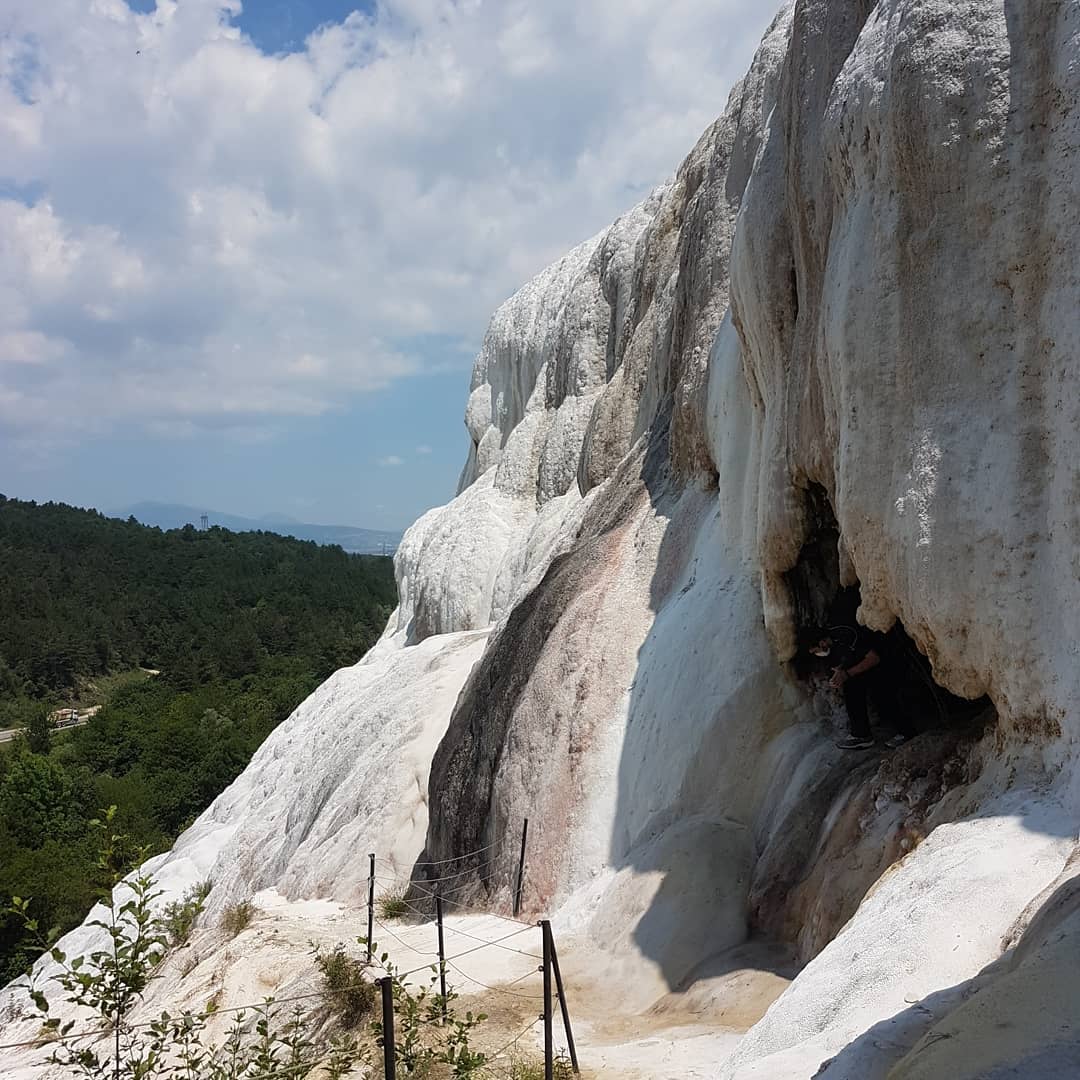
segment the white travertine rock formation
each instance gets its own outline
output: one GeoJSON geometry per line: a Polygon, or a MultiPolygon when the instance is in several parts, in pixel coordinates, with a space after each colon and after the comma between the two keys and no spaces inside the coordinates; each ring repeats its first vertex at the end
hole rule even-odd
{"type": "Polygon", "coordinates": [[[1070,108],[1076,93],[1077,10],[1075,3],[832,3],[799,3],[784,96],[748,190],[732,258],[735,310],[751,385],[764,403],[766,468],[760,483],[763,567],[770,582],[794,563],[801,540],[797,487],[815,479],[829,490],[862,592],[865,621],[883,628],[898,616],[928,652],[940,682],[972,698],[989,691],[1014,719],[1055,729],[1077,698],[1079,672],[1061,645],[1077,640],[1080,616],[1075,605],[1063,605],[1046,626],[1046,592],[1075,581],[1075,432],[1080,400],[1072,388],[1079,329],[1075,314],[1080,182],[1074,167],[1080,120],[1070,108]]]}
{"type": "MultiPolygon", "coordinates": [[[[685,1076],[851,1080],[1075,1075],[1080,1053],[1072,1006],[1080,980],[1077,839],[1080,808],[1080,397],[1076,388],[1080,350],[1080,0],[791,0],[778,15],[745,78],[669,184],[536,278],[496,313],[475,366],[465,419],[472,443],[457,497],[412,526],[396,559],[401,604],[379,646],[356,667],[336,674],[276,732],[234,784],[155,866],[170,892],[210,873],[214,909],[268,886],[294,902],[325,897],[355,905],[374,849],[397,876],[431,877],[431,861],[458,859],[454,895],[491,911],[510,907],[521,819],[531,820],[525,911],[553,914],[570,979],[631,1017],[685,1016],[725,1034],[685,1076]],[[929,660],[938,686],[983,703],[982,727],[932,729],[894,752],[846,756],[833,745],[838,705],[806,690],[789,669],[801,612],[792,574],[819,575],[821,499],[836,517],[835,575],[861,586],[861,621],[882,630],[898,620],[929,660]]],[[[641,1059],[641,1076],[671,1075],[641,1059]]]]}

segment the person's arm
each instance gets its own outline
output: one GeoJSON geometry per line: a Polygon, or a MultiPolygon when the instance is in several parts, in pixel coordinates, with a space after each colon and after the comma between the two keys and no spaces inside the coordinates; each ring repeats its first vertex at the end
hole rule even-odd
{"type": "Polygon", "coordinates": [[[838,688],[850,678],[856,677],[870,670],[880,664],[880,655],[871,648],[859,662],[847,669],[839,667],[833,673],[830,683],[834,688],[838,688]]]}

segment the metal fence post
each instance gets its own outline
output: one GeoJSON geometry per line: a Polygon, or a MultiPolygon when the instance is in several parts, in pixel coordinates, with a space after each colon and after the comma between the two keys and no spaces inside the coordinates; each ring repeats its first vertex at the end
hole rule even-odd
{"type": "Polygon", "coordinates": [[[443,905],[441,891],[441,884],[436,888],[435,901],[437,924],[439,969],[443,1019],[445,1023],[447,1015],[446,962],[445,955],[443,921],[443,905]]]}
{"type": "Polygon", "coordinates": [[[552,940],[549,920],[541,920],[539,924],[542,931],[543,951],[543,983],[545,1080],[553,1080],[554,1070],[552,988],[552,975],[551,950],[552,940]]]}
{"type": "Polygon", "coordinates": [[[516,887],[514,897],[513,914],[516,918],[519,914],[522,896],[523,884],[523,877],[528,827],[528,818],[526,817],[523,823],[516,887]]]}
{"type": "Polygon", "coordinates": [[[561,975],[555,943],[549,927],[548,934],[550,941],[551,960],[561,1011],[573,1072],[578,1075],[580,1071],[569,1016],[564,986],[561,975]]]}
{"type": "Polygon", "coordinates": [[[393,996],[392,991],[392,979],[387,977],[378,980],[381,989],[383,1022],[382,1027],[382,1036],[384,1056],[384,1068],[385,1080],[396,1080],[396,1063],[393,996]]]}
{"type": "Polygon", "coordinates": [[[375,854],[371,853],[369,857],[370,863],[368,889],[368,923],[367,946],[367,962],[371,964],[373,953],[373,928],[375,873],[375,854]]]}

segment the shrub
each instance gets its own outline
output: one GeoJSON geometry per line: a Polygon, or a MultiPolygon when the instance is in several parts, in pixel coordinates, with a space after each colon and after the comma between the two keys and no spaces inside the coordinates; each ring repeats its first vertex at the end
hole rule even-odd
{"type": "Polygon", "coordinates": [[[345,1026],[352,1027],[374,1010],[376,999],[376,990],[373,982],[366,977],[366,964],[349,956],[341,944],[328,953],[315,952],[315,962],[322,975],[325,995],[345,1026]]]}
{"type": "MultiPolygon", "coordinates": [[[[511,1061],[508,1075],[510,1080],[544,1080],[544,1062],[515,1056],[511,1061]]],[[[564,1052],[559,1052],[553,1063],[553,1072],[554,1080],[573,1080],[574,1074],[569,1056],[564,1052]]]]}
{"type": "MultiPolygon", "coordinates": [[[[386,953],[379,954],[377,944],[373,942],[371,948],[377,964],[391,981],[395,1019],[395,1058],[399,1074],[414,1080],[424,1080],[435,1075],[446,1076],[445,1066],[453,1080],[476,1080],[483,1075],[487,1059],[484,1053],[471,1049],[472,1032],[487,1019],[486,1014],[468,1011],[462,1016],[457,1013],[453,1004],[459,996],[449,987],[445,998],[435,989],[439,979],[438,969],[432,964],[429,985],[412,986],[405,983],[386,953]]],[[[377,1044],[382,1040],[384,1032],[381,1020],[371,1021],[370,1030],[377,1044]]],[[[366,939],[361,938],[359,943],[367,945],[366,939]]]]}
{"type": "Polygon", "coordinates": [[[257,910],[254,904],[248,899],[229,906],[222,913],[219,925],[229,937],[235,937],[243,931],[251,922],[257,910]]]}
{"type": "Polygon", "coordinates": [[[380,918],[386,920],[403,918],[409,913],[410,907],[402,894],[385,894],[377,900],[377,908],[380,918]]]}
{"type": "Polygon", "coordinates": [[[170,946],[175,947],[184,945],[190,937],[196,919],[203,909],[205,900],[209,893],[211,886],[209,879],[195,884],[186,891],[181,899],[170,903],[166,906],[162,915],[162,920],[170,946]]]}

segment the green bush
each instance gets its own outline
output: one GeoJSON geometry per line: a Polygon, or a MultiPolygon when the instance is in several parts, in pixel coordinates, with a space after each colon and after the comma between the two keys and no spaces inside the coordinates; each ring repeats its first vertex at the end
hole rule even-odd
{"type": "Polygon", "coordinates": [[[377,909],[381,919],[387,920],[404,918],[410,911],[410,907],[403,894],[385,894],[377,900],[377,909]]]}
{"type": "Polygon", "coordinates": [[[195,884],[188,889],[180,900],[174,901],[165,906],[162,919],[170,946],[174,948],[185,944],[189,939],[198,915],[202,912],[205,900],[211,890],[211,882],[207,880],[195,884]]]}
{"type": "MultiPolygon", "coordinates": [[[[510,1080],[544,1080],[545,1072],[543,1061],[519,1057],[515,1057],[511,1060],[508,1075],[510,1080]]],[[[553,1062],[553,1072],[554,1080],[574,1080],[574,1075],[570,1058],[564,1052],[560,1052],[553,1062]]]]}
{"type": "Polygon", "coordinates": [[[219,924],[221,928],[230,937],[234,937],[241,933],[250,923],[258,910],[250,900],[245,900],[229,906],[222,913],[219,924]]]}
{"type": "Polygon", "coordinates": [[[339,944],[327,954],[316,950],[314,960],[322,975],[325,995],[343,1024],[352,1028],[375,1009],[376,991],[374,984],[366,975],[366,966],[363,962],[348,955],[343,946],[339,944]]]}
{"type": "MultiPolygon", "coordinates": [[[[485,1075],[486,1055],[472,1048],[471,1035],[487,1018],[487,1014],[468,1011],[462,1016],[453,1008],[458,996],[449,986],[445,997],[436,989],[441,977],[433,964],[428,985],[413,986],[407,983],[385,953],[379,954],[377,944],[372,942],[371,948],[377,964],[390,981],[393,995],[395,1023],[395,1060],[399,1074],[412,1080],[449,1076],[456,1080],[478,1080],[485,1075]]],[[[377,1044],[383,1037],[382,1021],[376,1018],[369,1026],[377,1044]]],[[[367,946],[367,939],[360,938],[359,943],[367,946]]]]}

